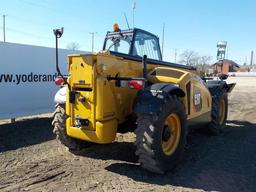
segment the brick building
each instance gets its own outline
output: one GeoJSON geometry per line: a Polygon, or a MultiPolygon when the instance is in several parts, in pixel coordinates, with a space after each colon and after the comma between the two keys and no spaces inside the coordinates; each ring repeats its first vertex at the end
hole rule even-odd
{"type": "Polygon", "coordinates": [[[218,73],[228,74],[230,72],[238,72],[240,70],[240,66],[235,62],[231,60],[225,59],[223,63],[223,66],[221,70],[221,65],[218,63],[216,63],[212,65],[213,71],[215,74],[218,73]]]}

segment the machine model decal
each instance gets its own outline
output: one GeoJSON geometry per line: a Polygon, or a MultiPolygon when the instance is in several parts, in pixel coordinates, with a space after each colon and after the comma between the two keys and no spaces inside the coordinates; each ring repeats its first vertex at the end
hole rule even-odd
{"type": "Polygon", "coordinates": [[[201,94],[199,93],[197,94],[195,94],[194,97],[194,103],[195,105],[199,105],[201,103],[200,98],[201,100],[201,94]]]}
{"type": "Polygon", "coordinates": [[[194,108],[196,112],[200,111],[202,108],[202,103],[201,92],[199,88],[195,86],[193,86],[193,102],[194,108]]]}

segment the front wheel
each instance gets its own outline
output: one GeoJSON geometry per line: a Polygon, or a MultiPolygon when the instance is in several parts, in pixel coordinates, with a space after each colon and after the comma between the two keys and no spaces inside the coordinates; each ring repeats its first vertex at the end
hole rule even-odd
{"type": "Polygon", "coordinates": [[[221,89],[215,89],[214,92],[212,100],[212,106],[211,117],[212,119],[210,123],[209,128],[210,132],[215,135],[221,133],[225,127],[226,125],[227,118],[228,112],[228,100],[227,93],[225,90],[221,89]]]}
{"type": "Polygon", "coordinates": [[[137,148],[136,153],[139,157],[139,161],[144,168],[152,172],[159,173],[161,174],[168,170],[172,169],[177,163],[181,157],[186,143],[186,132],[187,128],[186,121],[186,116],[183,104],[180,102],[176,96],[172,96],[165,99],[165,101],[161,107],[162,109],[160,113],[156,115],[141,115],[138,119],[138,126],[135,132],[136,136],[136,140],[135,144],[137,148]]]}

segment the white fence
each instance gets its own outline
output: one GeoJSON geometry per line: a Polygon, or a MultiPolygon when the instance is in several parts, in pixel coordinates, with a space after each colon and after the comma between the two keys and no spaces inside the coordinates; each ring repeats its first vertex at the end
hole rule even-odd
{"type": "Polygon", "coordinates": [[[228,74],[229,76],[244,77],[256,77],[256,72],[229,72],[228,74]]]}
{"type": "MultiPolygon", "coordinates": [[[[44,113],[53,111],[54,104],[53,100],[56,92],[59,88],[54,83],[54,79],[56,75],[55,64],[55,48],[50,48],[27,45],[0,42],[0,119],[12,118],[22,116],[44,113]]],[[[62,71],[66,74],[66,58],[68,54],[75,53],[64,49],[59,49],[59,61],[62,71]]]]}

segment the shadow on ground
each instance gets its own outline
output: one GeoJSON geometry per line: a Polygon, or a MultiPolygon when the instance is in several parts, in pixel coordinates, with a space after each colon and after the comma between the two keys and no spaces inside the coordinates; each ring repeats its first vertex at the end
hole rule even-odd
{"type": "Polygon", "coordinates": [[[227,128],[224,133],[218,136],[210,136],[200,131],[195,131],[189,134],[188,139],[188,146],[183,159],[175,169],[163,175],[152,174],[142,169],[137,163],[137,158],[134,154],[135,148],[132,143],[115,143],[105,146],[97,146],[84,151],[81,155],[98,159],[109,159],[120,160],[120,162],[109,165],[106,170],[117,174],[126,176],[136,181],[160,185],[166,185],[166,184],[185,187],[201,189],[208,191],[253,191],[256,186],[255,180],[256,172],[256,155],[255,151],[256,147],[256,129],[255,125],[245,121],[229,121],[227,128]]]}
{"type": "MultiPolygon", "coordinates": [[[[107,145],[94,145],[79,152],[77,155],[96,159],[109,160],[116,160],[104,169],[118,175],[122,175],[137,181],[151,184],[162,185],[171,185],[178,186],[201,189],[208,191],[255,191],[256,185],[255,179],[256,175],[256,125],[246,121],[229,121],[227,128],[224,133],[218,136],[210,136],[200,131],[193,131],[188,136],[188,143],[183,160],[178,165],[175,169],[163,175],[158,175],[150,173],[141,168],[137,162],[137,158],[135,155],[135,147],[132,142],[117,142],[107,145]]],[[[40,118],[38,119],[28,120],[0,126],[0,152],[17,149],[18,148],[41,143],[55,138],[52,133],[51,118],[40,118]]]]}
{"type": "Polygon", "coordinates": [[[39,118],[37,119],[30,119],[17,122],[8,124],[0,125],[0,152],[2,152],[10,150],[14,150],[18,148],[25,147],[31,145],[38,144],[55,138],[52,132],[52,128],[51,123],[52,119],[50,118],[39,118]]]}

